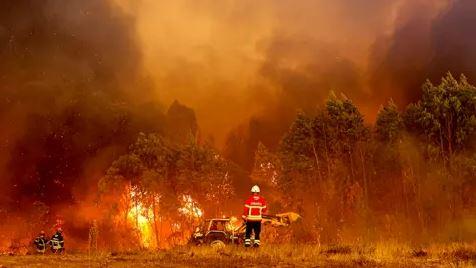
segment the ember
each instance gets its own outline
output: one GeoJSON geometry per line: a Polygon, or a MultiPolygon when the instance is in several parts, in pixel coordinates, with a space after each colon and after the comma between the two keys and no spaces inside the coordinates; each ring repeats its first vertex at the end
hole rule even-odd
{"type": "Polygon", "coordinates": [[[183,207],[182,207],[178,209],[180,213],[193,219],[194,218],[200,218],[204,215],[202,211],[199,207],[197,203],[197,202],[194,201],[190,195],[183,195],[182,198],[183,203],[183,207]]]}

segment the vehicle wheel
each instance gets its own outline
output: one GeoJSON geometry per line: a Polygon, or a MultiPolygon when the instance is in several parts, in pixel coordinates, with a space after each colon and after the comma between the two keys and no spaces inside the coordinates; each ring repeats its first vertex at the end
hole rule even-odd
{"type": "Polygon", "coordinates": [[[192,246],[197,246],[201,244],[199,240],[193,239],[189,239],[187,245],[192,246]]]}
{"type": "Polygon", "coordinates": [[[215,249],[220,249],[225,247],[225,243],[221,240],[213,240],[210,244],[211,247],[215,249]]]}

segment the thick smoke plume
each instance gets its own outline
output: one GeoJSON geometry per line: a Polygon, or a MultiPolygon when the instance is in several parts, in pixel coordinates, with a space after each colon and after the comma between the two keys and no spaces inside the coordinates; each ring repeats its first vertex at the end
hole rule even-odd
{"type": "Polygon", "coordinates": [[[476,56],[473,48],[476,43],[474,24],[476,20],[474,13],[476,9],[475,1],[462,0],[460,1],[449,1],[444,8],[435,10],[434,3],[426,2],[408,3],[402,7],[402,11],[397,20],[399,22],[391,35],[377,40],[372,48],[369,74],[370,78],[369,85],[375,89],[371,97],[379,99],[393,97],[402,105],[415,100],[419,97],[419,88],[424,80],[428,78],[433,81],[438,81],[448,70],[458,75],[462,73],[474,81],[476,74],[476,68],[470,63],[474,61],[476,56]]]}
{"type": "Polygon", "coordinates": [[[150,104],[150,81],[144,78],[140,45],[137,40],[134,18],[125,14],[114,4],[107,1],[38,1],[22,0],[0,2],[0,143],[0,198],[2,218],[11,219],[16,212],[35,211],[35,204],[45,204],[50,208],[50,221],[62,209],[93,199],[97,180],[113,159],[123,152],[137,136],[138,131],[160,131],[164,116],[158,104],[150,104]]]}

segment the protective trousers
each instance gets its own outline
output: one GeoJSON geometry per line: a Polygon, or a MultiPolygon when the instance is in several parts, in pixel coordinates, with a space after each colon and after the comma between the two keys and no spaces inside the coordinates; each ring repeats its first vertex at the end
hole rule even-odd
{"type": "Polygon", "coordinates": [[[254,246],[258,247],[260,244],[260,243],[261,221],[247,221],[246,224],[245,243],[246,248],[247,247],[251,246],[251,233],[254,232],[254,246]]]}

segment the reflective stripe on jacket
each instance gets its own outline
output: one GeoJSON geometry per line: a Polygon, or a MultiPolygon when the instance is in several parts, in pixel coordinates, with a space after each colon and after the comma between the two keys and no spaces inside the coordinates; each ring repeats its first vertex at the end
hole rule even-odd
{"type": "Polygon", "coordinates": [[[243,218],[247,220],[248,221],[261,221],[262,219],[262,215],[267,212],[267,207],[266,202],[264,198],[258,195],[251,195],[245,202],[243,214],[243,218]]]}

